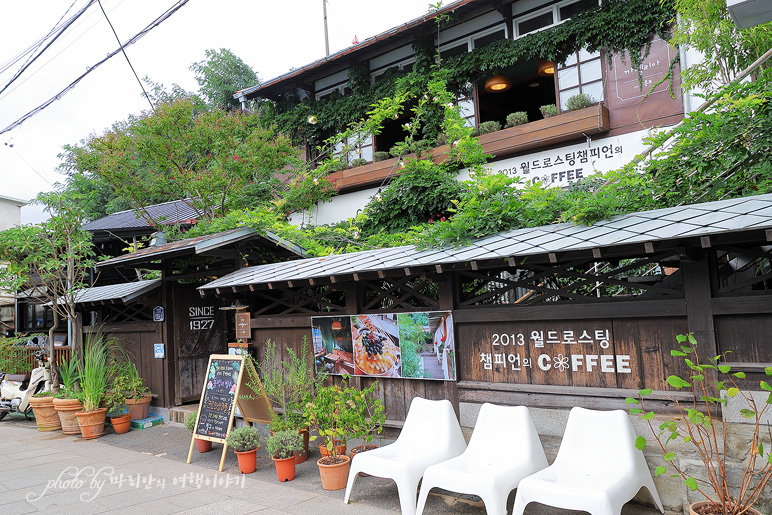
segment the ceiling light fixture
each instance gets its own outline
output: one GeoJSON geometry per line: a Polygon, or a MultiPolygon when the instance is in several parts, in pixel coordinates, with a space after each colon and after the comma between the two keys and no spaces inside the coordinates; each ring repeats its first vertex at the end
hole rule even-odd
{"type": "Polygon", "coordinates": [[[498,74],[491,77],[486,81],[485,86],[485,90],[488,92],[502,92],[507,90],[511,88],[512,84],[511,80],[506,76],[502,74],[498,74]]]}
{"type": "Polygon", "coordinates": [[[554,75],[555,71],[555,66],[553,62],[546,60],[539,59],[537,67],[539,75],[543,76],[547,76],[554,75]]]}

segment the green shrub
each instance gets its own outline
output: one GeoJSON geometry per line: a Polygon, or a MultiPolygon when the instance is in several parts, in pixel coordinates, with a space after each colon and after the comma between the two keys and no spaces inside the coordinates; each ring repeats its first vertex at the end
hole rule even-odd
{"type": "Polygon", "coordinates": [[[524,111],[510,113],[506,118],[506,123],[505,127],[508,128],[517,126],[522,125],[528,123],[528,114],[524,111]]]}
{"type": "Polygon", "coordinates": [[[274,433],[268,437],[267,444],[268,455],[276,459],[286,459],[304,451],[302,438],[297,430],[282,430],[274,433]]]}
{"type": "Polygon", "coordinates": [[[389,153],[389,152],[381,151],[374,152],[373,159],[374,162],[378,162],[386,160],[390,158],[391,157],[389,153]]]}
{"type": "Polygon", "coordinates": [[[260,445],[261,441],[261,437],[255,428],[246,425],[245,427],[234,429],[229,433],[226,439],[227,444],[237,452],[245,452],[257,449],[260,445]]]}
{"type": "Polygon", "coordinates": [[[193,433],[195,429],[195,425],[197,416],[197,411],[194,411],[188,415],[185,420],[185,426],[191,434],[192,433],[193,433]]]}
{"type": "Polygon", "coordinates": [[[478,134],[481,135],[492,133],[500,130],[501,126],[500,122],[496,121],[487,121],[479,124],[478,129],[478,134]]]}
{"type": "Polygon", "coordinates": [[[350,161],[350,167],[356,167],[361,166],[367,164],[367,160],[362,158],[357,158],[350,161]]]}
{"type": "Polygon", "coordinates": [[[565,109],[567,111],[573,111],[582,109],[590,107],[596,103],[596,100],[591,96],[583,93],[579,93],[568,98],[566,102],[565,109]]]}
{"type": "Polygon", "coordinates": [[[546,105],[540,106],[539,110],[544,118],[548,118],[559,114],[559,110],[555,104],[550,104],[546,105]]]}
{"type": "Polygon", "coordinates": [[[401,157],[402,154],[401,147],[396,145],[392,147],[391,147],[389,151],[389,154],[393,157],[401,157]]]}

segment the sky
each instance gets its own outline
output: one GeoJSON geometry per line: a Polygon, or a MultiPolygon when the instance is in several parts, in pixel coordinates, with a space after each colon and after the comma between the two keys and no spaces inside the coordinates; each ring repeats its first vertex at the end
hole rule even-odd
{"type": "MultiPolygon", "coordinates": [[[[190,0],[174,14],[125,50],[136,74],[167,86],[177,83],[189,92],[199,88],[188,66],[205,58],[205,50],[227,48],[255,70],[260,80],[268,80],[325,56],[322,0],[249,1],[213,0],[190,0]]],[[[119,53],[85,77],[75,88],[18,127],[0,135],[0,196],[29,200],[39,192],[53,189],[53,184],[64,179],[57,171],[63,145],[79,143],[91,134],[101,134],[115,122],[150,108],[124,56],[119,53]]],[[[120,46],[96,2],[52,44],[0,96],[0,130],[53,97],[89,68],[120,46]]],[[[27,60],[14,62],[25,50],[36,44],[63,19],[68,19],[88,4],[88,0],[56,0],[16,1],[0,0],[0,89],[4,88],[27,60]]],[[[429,8],[429,0],[327,0],[327,19],[331,53],[350,46],[355,36],[361,41],[426,13],[429,8]]],[[[121,42],[128,40],[177,3],[173,0],[100,0],[121,42]]],[[[38,208],[26,207],[22,209],[22,223],[34,223],[42,218],[38,208]]]]}

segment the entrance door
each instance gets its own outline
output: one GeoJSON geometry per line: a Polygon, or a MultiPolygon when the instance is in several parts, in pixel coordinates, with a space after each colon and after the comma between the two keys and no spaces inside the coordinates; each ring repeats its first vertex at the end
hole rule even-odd
{"type": "Polygon", "coordinates": [[[174,321],[174,332],[178,355],[177,386],[177,393],[174,397],[183,403],[197,401],[200,397],[210,354],[227,354],[226,329],[226,317],[229,312],[220,310],[222,304],[220,299],[210,297],[202,299],[194,285],[188,285],[173,283],[174,321]]]}

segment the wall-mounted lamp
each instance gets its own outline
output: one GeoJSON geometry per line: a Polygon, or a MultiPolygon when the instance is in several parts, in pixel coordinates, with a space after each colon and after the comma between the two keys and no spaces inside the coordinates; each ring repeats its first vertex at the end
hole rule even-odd
{"type": "Polygon", "coordinates": [[[507,90],[511,88],[512,84],[511,80],[506,76],[502,74],[498,74],[491,77],[486,81],[485,86],[485,90],[488,92],[502,92],[507,90]]]}
{"type": "Polygon", "coordinates": [[[555,71],[555,66],[553,62],[546,60],[538,59],[537,64],[538,75],[545,76],[554,75],[555,71]]]}

